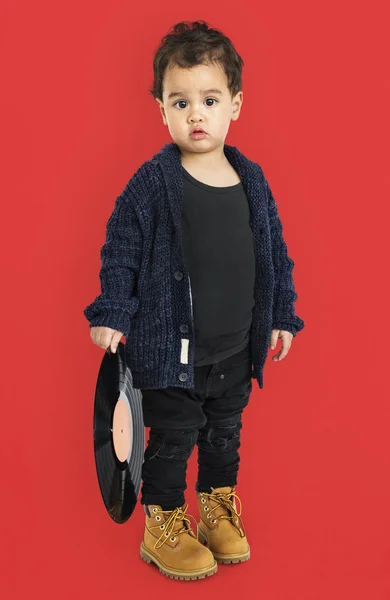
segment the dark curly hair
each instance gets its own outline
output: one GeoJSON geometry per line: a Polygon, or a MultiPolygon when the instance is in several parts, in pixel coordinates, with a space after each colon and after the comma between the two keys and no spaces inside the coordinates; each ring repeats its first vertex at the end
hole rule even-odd
{"type": "Polygon", "coordinates": [[[209,28],[205,21],[197,21],[191,22],[183,21],[173,25],[173,31],[163,37],[154,57],[153,65],[154,77],[153,85],[149,91],[155,99],[163,100],[163,76],[168,67],[175,66],[186,68],[202,64],[215,63],[221,66],[227,77],[227,84],[232,97],[242,89],[242,67],[244,63],[231,42],[222,32],[214,28],[209,28]]]}

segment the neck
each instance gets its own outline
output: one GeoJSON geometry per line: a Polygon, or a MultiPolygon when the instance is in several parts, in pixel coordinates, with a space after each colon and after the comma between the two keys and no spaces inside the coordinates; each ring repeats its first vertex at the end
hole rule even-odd
{"type": "Polygon", "coordinates": [[[224,147],[222,146],[210,151],[204,152],[190,152],[186,150],[180,149],[181,155],[181,163],[183,167],[192,166],[202,169],[209,169],[219,168],[225,165],[228,161],[224,153],[224,147]]]}

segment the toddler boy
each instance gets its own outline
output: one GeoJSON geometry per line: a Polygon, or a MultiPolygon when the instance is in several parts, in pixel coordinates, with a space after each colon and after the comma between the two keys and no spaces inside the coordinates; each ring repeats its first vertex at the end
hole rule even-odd
{"type": "Polygon", "coordinates": [[[126,361],[132,373],[134,387],[142,391],[144,425],[151,428],[143,464],[141,501],[145,509],[145,530],[140,552],[144,560],[157,564],[161,572],[170,577],[187,580],[203,578],[217,572],[217,562],[232,563],[248,560],[251,555],[236,491],[242,413],[248,403],[254,377],[263,388],[263,368],[269,347],[274,349],[279,337],[283,347],[273,359],[282,360],[288,353],[293,338],[305,325],[295,313],[294,304],[297,298],[292,277],[293,261],[288,255],[275,200],[261,167],[224,142],[231,122],[238,119],[242,105],[242,61],[229,38],[203,22],[179,23],[163,39],[154,59],[154,80],[151,92],[158,103],[162,119],[174,141],[165,145],[154,157],[141,165],[118,198],[107,226],[106,240],[101,252],[101,294],[83,311],[90,322],[92,339],[98,346],[115,351],[122,336],[126,336],[126,361]],[[185,502],[187,462],[196,444],[198,448],[198,477],[196,486],[200,517],[193,530],[185,502]]]}

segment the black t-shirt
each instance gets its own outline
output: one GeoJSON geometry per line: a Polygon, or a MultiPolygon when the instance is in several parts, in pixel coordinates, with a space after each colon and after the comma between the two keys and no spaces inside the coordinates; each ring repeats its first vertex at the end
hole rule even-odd
{"type": "Polygon", "coordinates": [[[249,222],[250,210],[242,182],[226,187],[211,186],[196,179],[182,166],[183,180],[183,196],[182,229],[184,259],[190,274],[195,330],[195,367],[218,362],[241,351],[250,341],[250,332],[252,321],[252,310],[254,306],[255,258],[253,236],[249,222]]]}

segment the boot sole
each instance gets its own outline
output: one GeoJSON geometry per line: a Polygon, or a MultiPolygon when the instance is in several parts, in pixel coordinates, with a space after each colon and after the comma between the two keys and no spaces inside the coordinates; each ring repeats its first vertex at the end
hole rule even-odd
{"type": "Polygon", "coordinates": [[[210,567],[205,568],[196,572],[188,572],[171,569],[161,561],[152,553],[147,548],[142,541],[140,548],[140,556],[148,564],[152,563],[156,564],[160,572],[171,579],[182,580],[197,580],[212,576],[217,572],[218,568],[217,561],[210,567]]]}
{"type": "Polygon", "coordinates": [[[198,527],[198,537],[199,541],[203,543],[207,547],[210,549],[217,563],[224,564],[232,564],[244,562],[250,559],[250,548],[247,552],[238,554],[220,554],[212,551],[209,545],[208,541],[206,537],[198,527]]]}

